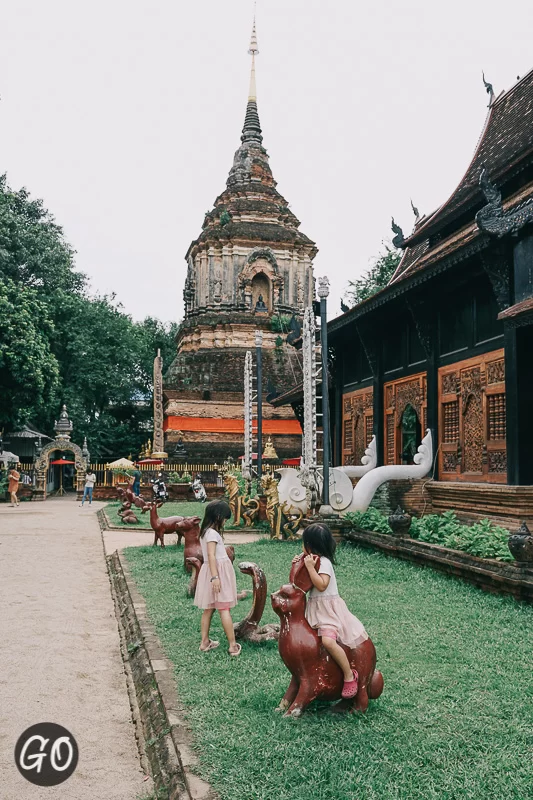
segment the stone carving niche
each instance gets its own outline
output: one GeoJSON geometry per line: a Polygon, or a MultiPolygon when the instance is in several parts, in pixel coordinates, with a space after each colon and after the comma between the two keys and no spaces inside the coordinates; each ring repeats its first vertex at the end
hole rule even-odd
{"type": "Polygon", "coordinates": [[[280,274],[275,256],[269,248],[256,248],[249,256],[239,276],[239,289],[242,294],[246,309],[253,312],[261,295],[269,313],[273,312],[282,295],[284,281],[280,274]]]}

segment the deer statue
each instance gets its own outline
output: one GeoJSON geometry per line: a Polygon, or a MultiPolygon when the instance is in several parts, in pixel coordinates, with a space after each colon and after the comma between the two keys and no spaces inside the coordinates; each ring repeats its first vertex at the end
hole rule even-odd
{"type": "Polygon", "coordinates": [[[154,532],[154,539],[153,546],[157,546],[158,540],[162,548],[165,548],[164,539],[165,534],[178,533],[178,546],[184,534],[178,527],[186,518],[179,516],[175,516],[164,518],[158,517],[158,509],[163,503],[152,502],[150,505],[150,524],[154,532]]]}
{"type": "Polygon", "coordinates": [[[310,626],[305,617],[306,593],[313,586],[302,555],[292,566],[288,584],[283,586],[271,596],[272,607],[281,619],[281,626],[279,638],[279,653],[292,676],[289,686],[277,709],[285,712],[285,716],[298,717],[314,699],[340,700],[334,707],[334,711],[366,711],[370,699],[377,699],[383,691],[383,676],[376,668],[376,657],[375,648],[370,637],[353,649],[344,647],[351,665],[359,674],[359,688],[355,697],[348,700],[341,700],[343,681],[342,671],[323,648],[317,632],[310,626]]]}

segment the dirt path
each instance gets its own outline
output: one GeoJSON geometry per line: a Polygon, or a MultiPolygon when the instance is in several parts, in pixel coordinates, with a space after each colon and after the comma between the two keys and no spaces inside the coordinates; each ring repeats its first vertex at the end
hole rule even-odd
{"type": "Polygon", "coordinates": [[[0,797],[4,800],[134,800],[151,792],[150,782],[144,782],[138,755],[119,646],[119,638],[96,513],[102,504],[98,503],[80,508],[74,499],[48,499],[45,503],[23,503],[17,510],[0,504],[0,797]],[[67,728],[76,738],[80,752],[78,767],[70,779],[55,788],[40,788],[26,781],[16,769],[13,752],[17,739],[26,728],[39,722],[55,722],[67,728]]]}

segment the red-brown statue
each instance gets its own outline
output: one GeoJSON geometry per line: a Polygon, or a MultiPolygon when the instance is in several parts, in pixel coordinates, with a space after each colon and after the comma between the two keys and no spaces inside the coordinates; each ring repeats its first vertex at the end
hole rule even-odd
{"type": "Polygon", "coordinates": [[[244,574],[252,575],[253,581],[253,596],[251,609],[242,621],[234,624],[236,639],[250,641],[256,643],[279,639],[280,626],[276,624],[269,624],[259,627],[266,601],[267,593],[267,584],[264,571],[256,564],[252,562],[241,562],[238,569],[244,574]]]}
{"type": "Polygon", "coordinates": [[[335,711],[366,711],[369,700],[378,698],[383,690],[383,676],[376,668],[376,652],[370,637],[353,649],[344,647],[352,668],[358,672],[359,684],[356,696],[348,700],[340,699],[344,681],[342,672],[323,647],[317,632],[310,626],[305,617],[306,593],[313,586],[302,556],[292,565],[289,579],[291,583],[283,586],[271,596],[272,607],[281,619],[281,626],[279,638],[279,653],[293,677],[286,692],[277,709],[286,712],[285,716],[298,717],[314,699],[340,700],[334,708],[335,711]]]}
{"type": "Polygon", "coordinates": [[[146,501],[143,497],[139,495],[140,496],[133,494],[133,503],[136,507],[140,509],[143,514],[151,509],[152,504],[148,501],[146,501]]]}
{"type": "MultiPolygon", "coordinates": [[[[164,518],[159,518],[157,510],[162,504],[154,502],[150,505],[150,522],[151,526],[154,531],[154,539],[153,546],[156,546],[159,540],[161,547],[165,547],[164,540],[165,534],[178,533],[178,543],[179,545],[184,534],[181,528],[181,523],[188,519],[189,520],[194,519],[199,521],[199,517],[189,518],[185,518],[181,516],[175,516],[164,518]]],[[[185,528],[189,528],[186,524],[185,528]]]]}
{"type": "Polygon", "coordinates": [[[118,511],[118,515],[121,519],[122,523],[127,524],[137,524],[139,521],[138,517],[134,513],[131,508],[130,508],[123,511],[121,510],[118,511]]]}
{"type": "Polygon", "coordinates": [[[135,496],[132,490],[131,485],[127,485],[126,489],[122,489],[122,487],[118,487],[117,490],[118,499],[123,503],[119,511],[122,512],[130,509],[132,504],[134,504],[135,496]]]}

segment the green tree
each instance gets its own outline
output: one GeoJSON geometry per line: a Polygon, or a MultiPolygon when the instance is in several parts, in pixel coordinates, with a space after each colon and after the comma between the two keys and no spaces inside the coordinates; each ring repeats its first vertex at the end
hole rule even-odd
{"type": "Polygon", "coordinates": [[[47,408],[58,403],[59,379],[58,363],[50,349],[50,338],[53,332],[53,323],[49,316],[47,307],[35,291],[9,280],[0,280],[0,419],[2,427],[12,428],[23,423],[33,414],[44,413],[47,408]]]}
{"type": "Polygon", "coordinates": [[[42,201],[31,199],[27,190],[23,188],[17,192],[9,189],[5,174],[0,177],[0,279],[11,279],[50,297],[59,289],[78,292],[82,290],[85,284],[85,275],[74,271],[74,252],[65,240],[62,229],[56,224],[52,216],[44,207],[42,201]]]}
{"type": "Polygon", "coordinates": [[[348,286],[345,292],[344,296],[351,307],[355,306],[372,296],[385,287],[389,282],[397,267],[400,262],[402,254],[400,250],[385,244],[385,250],[375,258],[369,270],[360,277],[353,281],[348,281],[348,286]]]}
{"type": "Polygon", "coordinates": [[[62,402],[66,403],[74,425],[74,441],[80,445],[86,435],[93,455],[99,458],[109,455],[135,453],[150,434],[152,415],[153,359],[159,347],[167,367],[174,357],[177,326],[150,317],[135,323],[112,297],[92,297],[87,292],[85,275],[75,271],[74,252],[64,238],[63,233],[41,201],[32,199],[24,188],[17,192],[10,190],[5,176],[0,176],[0,427],[11,428],[29,421],[50,433],[62,402]]]}

